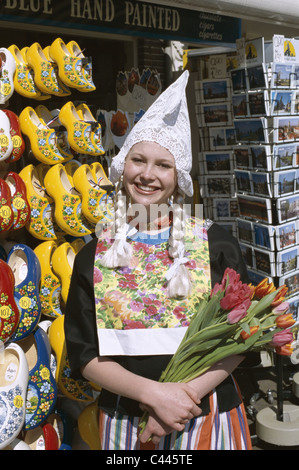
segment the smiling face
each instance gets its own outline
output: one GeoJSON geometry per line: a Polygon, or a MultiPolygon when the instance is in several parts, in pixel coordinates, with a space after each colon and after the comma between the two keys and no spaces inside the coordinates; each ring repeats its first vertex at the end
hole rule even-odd
{"type": "Polygon", "coordinates": [[[174,158],[170,152],[156,143],[152,142],[140,142],[133,146],[127,156],[123,176],[123,181],[125,189],[133,204],[139,204],[144,205],[148,211],[151,204],[156,204],[158,205],[167,203],[170,196],[175,192],[177,185],[177,175],[174,158]]]}

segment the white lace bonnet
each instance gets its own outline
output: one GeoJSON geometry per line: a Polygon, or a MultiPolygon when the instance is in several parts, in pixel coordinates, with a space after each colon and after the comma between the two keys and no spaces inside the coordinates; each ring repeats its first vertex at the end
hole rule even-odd
{"type": "Polygon", "coordinates": [[[178,177],[178,185],[182,192],[188,196],[193,196],[193,188],[192,179],[190,173],[192,166],[192,158],[191,135],[190,123],[186,97],[186,87],[189,76],[189,71],[184,71],[181,76],[162,93],[135,125],[126,139],[119,153],[112,159],[110,179],[114,184],[118,181],[123,173],[126,156],[134,144],[144,141],[148,141],[157,143],[168,150],[174,156],[178,177]]]}

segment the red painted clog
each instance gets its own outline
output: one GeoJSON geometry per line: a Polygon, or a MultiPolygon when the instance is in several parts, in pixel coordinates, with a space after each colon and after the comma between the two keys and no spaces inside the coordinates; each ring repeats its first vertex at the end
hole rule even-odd
{"type": "Polygon", "coordinates": [[[9,228],[12,230],[16,230],[21,228],[26,225],[30,218],[30,206],[28,201],[27,194],[26,186],[24,182],[17,172],[10,171],[5,175],[4,179],[9,187],[11,195],[11,205],[13,212],[14,218],[12,226],[9,228]]]}
{"type": "Polygon", "coordinates": [[[11,163],[16,161],[20,159],[24,152],[25,148],[25,142],[22,135],[18,116],[12,111],[7,109],[1,110],[6,114],[9,120],[10,124],[10,134],[13,144],[13,150],[10,156],[6,159],[6,163],[11,163]]]}
{"type": "Polygon", "coordinates": [[[20,315],[16,302],[14,298],[14,293],[15,281],[13,272],[9,265],[4,261],[0,258],[0,339],[4,344],[12,336],[18,326],[20,315]]]}
{"type": "Polygon", "coordinates": [[[5,179],[0,178],[0,233],[10,230],[14,222],[14,215],[12,206],[11,201],[11,193],[10,189],[8,185],[4,180],[5,179]]]}

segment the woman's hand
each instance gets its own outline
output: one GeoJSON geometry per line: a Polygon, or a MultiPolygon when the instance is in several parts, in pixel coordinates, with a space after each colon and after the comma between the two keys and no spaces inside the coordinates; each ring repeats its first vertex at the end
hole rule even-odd
{"type": "Polygon", "coordinates": [[[141,404],[141,409],[149,411],[149,419],[145,428],[140,438],[141,442],[146,442],[150,436],[153,442],[159,441],[161,437],[175,430],[182,431],[189,420],[201,414],[201,411],[198,405],[200,401],[195,390],[186,383],[168,383],[154,382],[147,392],[147,399],[145,403],[141,404]]]}

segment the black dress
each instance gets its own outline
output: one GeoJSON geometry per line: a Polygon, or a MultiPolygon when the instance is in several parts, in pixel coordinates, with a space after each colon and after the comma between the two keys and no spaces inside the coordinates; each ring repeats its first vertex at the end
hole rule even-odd
{"type": "MultiPolygon", "coordinates": [[[[75,259],[65,314],[65,333],[67,352],[71,368],[71,374],[74,379],[82,379],[80,369],[90,361],[99,355],[95,308],[93,276],[94,261],[97,239],[94,239],[80,250],[75,259]]],[[[225,268],[230,267],[240,274],[242,282],[249,282],[245,263],[236,239],[220,226],[213,223],[208,230],[208,240],[209,244],[212,286],[217,282],[221,281],[225,268]]],[[[170,356],[114,356],[113,359],[132,372],[157,381],[170,359],[170,356]]],[[[118,396],[102,389],[98,405],[111,415],[117,410],[121,413],[136,416],[142,415],[138,403],[133,400],[118,396]]],[[[229,377],[217,387],[217,394],[220,412],[230,410],[240,404],[240,399],[232,379],[229,377]]],[[[208,395],[201,400],[202,415],[209,413],[209,404],[208,395]]]]}

